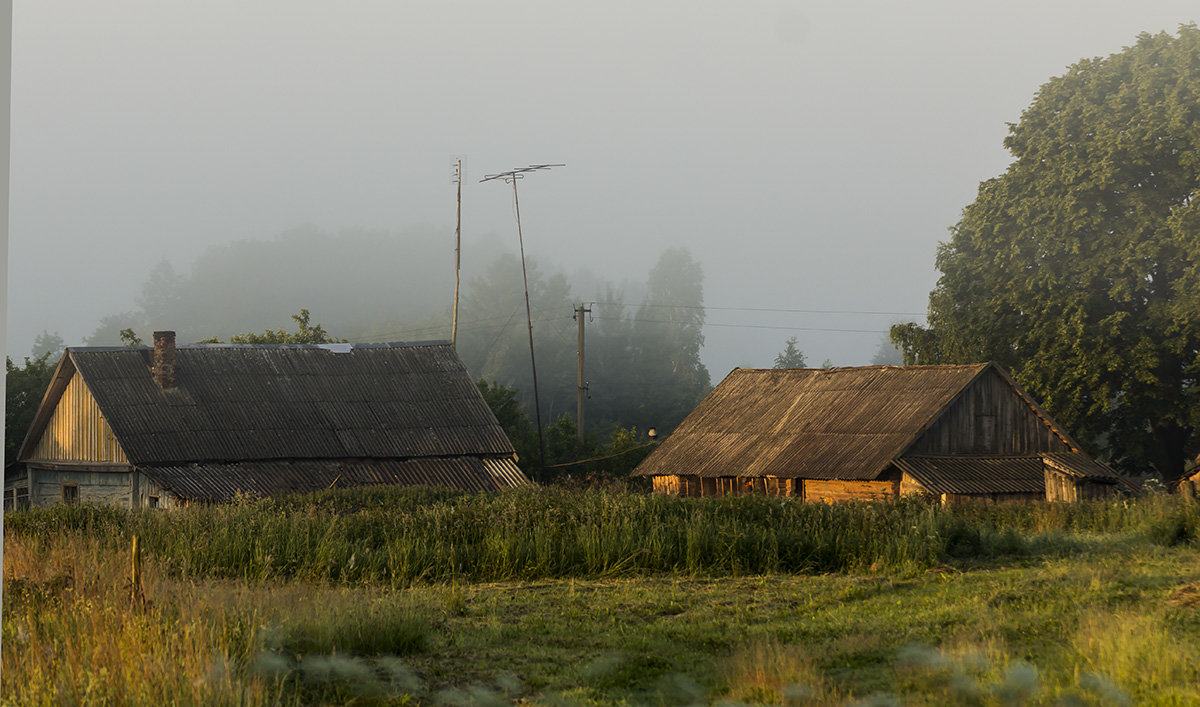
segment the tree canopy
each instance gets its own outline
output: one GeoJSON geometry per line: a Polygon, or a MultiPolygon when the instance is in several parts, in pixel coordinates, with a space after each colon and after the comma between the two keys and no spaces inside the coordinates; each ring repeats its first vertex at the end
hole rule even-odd
{"type": "Polygon", "coordinates": [[[1176,34],[1141,35],[1135,45],[1108,57],[1083,60],[1044,85],[1003,142],[1015,159],[1002,175],[986,181],[938,251],[936,263],[942,275],[930,297],[928,326],[897,325],[891,335],[909,363],[997,361],[1009,368],[1021,384],[1084,443],[1130,470],[1157,471],[1170,480],[1179,476],[1197,445],[1200,327],[1200,28],[1187,24],[1176,34]]]}
{"type": "Polygon", "coordinates": [[[803,352],[798,349],[798,339],[795,335],[785,340],[785,349],[775,356],[773,368],[780,369],[805,368],[807,364],[803,352]]]}

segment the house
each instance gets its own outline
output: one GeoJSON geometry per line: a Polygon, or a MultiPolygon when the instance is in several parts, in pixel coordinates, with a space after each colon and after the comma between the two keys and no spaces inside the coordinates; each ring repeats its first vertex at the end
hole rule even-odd
{"type": "Polygon", "coordinates": [[[514,449],[452,348],[447,344],[207,345],[175,346],[174,332],[154,332],[154,346],[69,348],[62,357],[16,460],[5,476],[5,507],[94,502],[137,508],[226,501],[240,494],[264,495],[362,485],[426,485],[485,491],[530,483],[515,464],[514,449]]]}
{"type": "Polygon", "coordinates": [[[964,500],[1071,500],[1109,496],[1124,484],[1116,472],[1090,458],[997,364],[878,366],[823,369],[734,369],[633,473],[650,478],[657,493],[699,496],[760,492],[820,501],[887,499],[913,493],[935,496],[948,503],[964,500]]]}
{"type": "Polygon", "coordinates": [[[1193,461],[1189,469],[1184,472],[1178,483],[1178,490],[1185,494],[1190,494],[1190,497],[1195,498],[1200,497],[1200,455],[1193,461]]]}

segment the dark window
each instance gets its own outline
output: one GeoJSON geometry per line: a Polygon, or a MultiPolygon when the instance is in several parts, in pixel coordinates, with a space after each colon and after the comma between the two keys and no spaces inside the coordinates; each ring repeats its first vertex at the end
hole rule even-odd
{"type": "Polygon", "coordinates": [[[62,484],[62,502],[65,504],[76,504],[79,500],[79,492],[78,485],[74,484],[62,484]]]}
{"type": "Polygon", "coordinates": [[[159,497],[152,495],[147,497],[147,506],[150,508],[159,508],[159,497]]]}

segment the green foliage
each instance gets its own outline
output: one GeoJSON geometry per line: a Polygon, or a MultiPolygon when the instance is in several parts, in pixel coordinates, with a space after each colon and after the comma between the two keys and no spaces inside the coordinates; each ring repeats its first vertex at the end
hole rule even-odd
{"type": "Polygon", "coordinates": [[[1200,507],[1169,498],[1135,502],[947,507],[914,499],[876,503],[816,504],[765,495],[698,499],[640,495],[610,487],[579,490],[550,486],[490,494],[382,487],[160,512],[67,506],[13,513],[7,522],[12,533],[85,532],[102,544],[123,547],[129,534],[138,533],[164,569],[187,578],[239,578],[258,581],[292,579],[401,587],[421,582],[489,581],[668,573],[697,576],[864,571],[914,573],[950,561],[976,562],[1003,557],[1064,556],[1080,551],[1081,543],[1074,535],[1105,529],[1167,546],[1194,546],[1200,507]],[[1163,522],[1186,529],[1187,537],[1163,532],[1163,522]]]}
{"type": "Polygon", "coordinates": [[[57,332],[53,333],[44,330],[35,338],[31,353],[33,357],[47,356],[55,360],[65,350],[65,344],[63,339],[57,332]]]}
{"type": "Polygon", "coordinates": [[[332,337],[324,330],[320,324],[310,325],[310,314],[308,309],[302,308],[298,313],[290,316],[297,324],[297,332],[288,332],[281,328],[274,330],[267,330],[260,333],[245,333],[232,336],[229,342],[235,344],[251,344],[268,345],[291,344],[322,344],[343,341],[332,337]]]}
{"type": "Polygon", "coordinates": [[[874,354],[871,360],[871,365],[903,365],[903,353],[891,342],[890,337],[884,336],[880,341],[874,354]]]}
{"type": "Polygon", "coordinates": [[[645,442],[638,440],[636,428],[615,428],[610,432],[608,445],[600,443],[594,435],[589,435],[580,441],[574,419],[564,414],[543,430],[546,448],[545,470],[539,470],[539,450],[536,426],[522,407],[516,389],[480,379],[477,385],[486,402],[512,443],[518,456],[518,465],[527,475],[536,476],[538,482],[571,481],[589,480],[593,482],[625,478],[649,451],[638,455],[635,450],[645,446],[645,442]],[[594,461],[575,463],[599,457],[594,461]]]}
{"type": "Polygon", "coordinates": [[[227,506],[148,512],[73,506],[7,515],[4,642],[5,700],[14,704],[908,704],[1194,704],[1200,701],[1198,543],[1157,546],[1144,531],[1164,517],[1198,518],[1200,510],[1176,497],[1159,496],[1104,503],[944,506],[915,503],[812,505],[765,497],[718,499],[627,498],[613,491],[479,496],[446,490],[378,488],[345,490],[227,506]],[[663,541],[699,543],[713,527],[721,531],[695,558],[709,562],[731,542],[747,563],[652,569],[639,557],[603,572],[552,575],[554,568],[587,566],[580,557],[605,550],[601,538],[630,532],[619,525],[627,514],[647,532],[639,547],[659,558],[663,541]],[[398,585],[388,567],[403,567],[405,542],[423,543],[438,530],[450,534],[436,549],[486,536],[490,524],[500,531],[454,578],[432,574],[398,585]],[[801,534],[820,533],[826,549],[812,557],[846,561],[859,568],[753,574],[753,564],[795,542],[782,532],[797,520],[801,534]],[[963,545],[925,568],[883,559],[867,566],[871,549],[943,545],[953,536],[963,545]],[[238,545],[252,546],[251,559],[276,571],[244,573],[220,562],[181,571],[188,552],[240,552],[238,545]],[[143,533],[148,603],[131,607],[127,583],[130,532],[143,533]],[[467,582],[532,558],[547,559],[513,581],[467,582]],[[549,547],[538,555],[522,520],[528,516],[549,547]],[[754,529],[768,529],[783,541],[777,548],[754,543],[754,529]],[[349,566],[339,587],[313,580],[349,566]],[[679,534],[678,516],[687,520],[694,536],[679,534]]]}
{"type": "MultiPolygon", "coordinates": [[[[709,376],[699,357],[703,342],[703,273],[686,250],[666,250],[649,273],[643,304],[632,312],[622,300],[622,294],[609,288],[603,301],[593,303],[586,329],[586,375],[591,387],[587,404],[587,429],[603,435],[617,427],[635,425],[643,429],[653,425],[667,433],[682,420],[710,390],[709,376]]],[[[460,322],[489,321],[492,326],[460,326],[457,348],[459,355],[473,375],[516,389],[522,407],[533,417],[533,388],[519,259],[505,254],[492,262],[485,274],[466,283],[460,322]]],[[[574,307],[570,284],[562,273],[545,274],[536,262],[530,261],[528,271],[543,421],[547,423],[575,411],[577,390],[576,369],[576,322],[569,316],[574,307]]]]}
{"type": "Polygon", "coordinates": [[[48,351],[36,357],[25,357],[23,366],[16,366],[11,359],[6,357],[6,402],[5,463],[10,463],[14,461],[53,375],[57,361],[51,358],[52,353],[48,351]]]}
{"type": "Polygon", "coordinates": [[[1141,35],[1135,45],[1109,57],[1083,60],[1044,85],[1004,142],[1015,159],[1003,175],[984,182],[936,257],[941,277],[930,297],[928,328],[910,324],[893,327],[892,337],[910,363],[998,361],[1069,430],[1128,470],[1154,470],[1168,479],[1178,478],[1198,444],[1200,358],[1200,207],[1195,200],[1200,179],[1200,27],[1184,25],[1177,34],[1141,35]]]}
{"type": "MultiPolygon", "coordinates": [[[[307,344],[319,344],[344,342],[344,339],[337,339],[329,335],[320,324],[310,325],[310,314],[308,309],[302,308],[298,314],[290,315],[297,324],[297,331],[289,332],[281,328],[274,330],[266,330],[260,333],[249,332],[233,335],[230,339],[231,344],[272,345],[307,344]]],[[[203,344],[218,344],[222,342],[214,336],[197,342],[203,344]]]]}
{"type": "Polygon", "coordinates": [[[531,468],[531,464],[536,465],[538,458],[538,447],[537,430],[525,412],[517,396],[518,392],[516,388],[505,386],[494,381],[490,383],[480,378],[477,385],[485,401],[512,444],[518,456],[518,463],[525,471],[531,468]]]}
{"type": "Polygon", "coordinates": [[[773,368],[778,369],[806,368],[806,363],[804,354],[797,347],[798,340],[796,336],[792,336],[786,340],[784,350],[779,353],[775,358],[773,368]]]}
{"type": "Polygon", "coordinates": [[[139,346],[143,345],[143,341],[132,328],[125,328],[118,333],[122,344],[126,346],[139,346]]]}

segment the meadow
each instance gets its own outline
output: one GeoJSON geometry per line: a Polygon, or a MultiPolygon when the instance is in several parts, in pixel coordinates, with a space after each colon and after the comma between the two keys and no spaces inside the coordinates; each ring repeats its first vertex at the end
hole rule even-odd
{"type": "Polygon", "coordinates": [[[1200,507],[1168,495],[1079,504],[944,507],[920,501],[823,505],[762,496],[715,499],[658,498],[617,488],[572,490],[551,487],[481,496],[440,490],[361,489],[170,511],[127,511],[78,505],[6,515],[2,701],[12,704],[644,704],[1200,704],[1200,507]],[[144,545],[143,602],[130,599],[130,540],[137,534],[144,545]]]}

